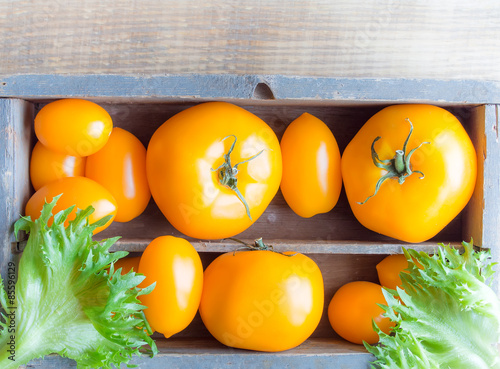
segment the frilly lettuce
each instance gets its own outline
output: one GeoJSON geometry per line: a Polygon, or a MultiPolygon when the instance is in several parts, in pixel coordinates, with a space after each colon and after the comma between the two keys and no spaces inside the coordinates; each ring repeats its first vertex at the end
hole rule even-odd
{"type": "Polygon", "coordinates": [[[146,344],[150,346],[154,355],[157,351],[156,345],[148,333],[149,327],[142,311],[144,307],[136,297],[150,292],[154,286],[143,289],[136,287],[145,277],[131,272],[122,276],[120,270],[114,271],[113,263],[128,253],[124,252],[109,253],[109,249],[118,238],[107,239],[101,242],[92,241],[92,233],[95,228],[106,223],[107,217],[89,226],[88,216],[94,211],[92,207],[77,212],[76,218],[65,228],[64,223],[73,207],[54,215],[52,226],[47,225],[58,197],[50,203],[44,205],[40,218],[34,221],[24,216],[15,223],[15,234],[22,230],[30,234],[20,261],[14,301],[0,284],[0,305],[5,313],[0,315],[0,367],[4,369],[15,368],[33,359],[53,353],[76,360],[78,368],[108,368],[129,362],[133,355],[140,354],[139,349],[146,344]],[[15,338],[13,341],[7,328],[15,325],[15,338]],[[16,342],[13,358],[10,343],[16,342]],[[15,324],[10,323],[12,316],[15,311],[15,324]]]}
{"type": "Polygon", "coordinates": [[[498,297],[490,286],[494,263],[489,262],[490,253],[486,251],[474,251],[472,243],[463,242],[464,254],[449,246],[440,245],[438,252],[431,256],[423,252],[412,250],[403,250],[409,262],[408,273],[401,273],[402,287],[395,290],[383,290],[388,306],[383,306],[385,313],[396,325],[391,335],[385,334],[375,327],[380,337],[379,345],[364,345],[376,358],[371,368],[402,369],[406,368],[417,369],[449,368],[458,369],[500,369],[500,358],[497,346],[500,336],[500,303],[498,297]]]}

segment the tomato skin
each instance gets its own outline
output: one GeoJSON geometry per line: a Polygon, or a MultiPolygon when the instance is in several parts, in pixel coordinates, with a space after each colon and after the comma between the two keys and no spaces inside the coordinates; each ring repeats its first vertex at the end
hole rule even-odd
{"type": "MultiPolygon", "coordinates": [[[[44,186],[34,193],[27,203],[25,211],[27,216],[30,216],[32,220],[37,219],[39,216],[45,201],[50,202],[56,196],[62,194],[53,210],[53,215],[73,205],[76,205],[65,224],[66,226],[69,220],[75,219],[77,209],[84,209],[91,205],[96,209],[89,217],[90,224],[106,216],[110,215],[113,217],[103,226],[99,227],[94,230],[94,235],[108,227],[111,223],[116,213],[117,205],[113,197],[104,187],[92,180],[84,177],[68,177],[51,182],[44,186]]],[[[52,218],[49,223],[52,224],[52,218]]]]}
{"type": "Polygon", "coordinates": [[[342,174],[347,197],[352,210],[359,222],[367,228],[381,234],[400,240],[413,243],[426,241],[434,236],[459,214],[471,197],[474,189],[477,172],[477,161],[474,147],[462,124],[449,112],[436,106],[414,104],[416,105],[396,105],[385,108],[369,119],[347,146],[342,157],[342,174]],[[400,185],[397,180],[389,179],[382,184],[378,193],[363,204],[357,203],[364,201],[375,192],[375,184],[387,171],[375,166],[372,159],[371,144],[378,135],[382,138],[373,146],[381,160],[392,159],[396,150],[401,150],[410,130],[410,125],[406,118],[413,123],[414,129],[407,146],[407,153],[425,142],[430,142],[417,149],[411,157],[411,167],[413,171],[422,171],[425,176],[415,172],[400,185]]]}
{"type": "Polygon", "coordinates": [[[107,141],[113,127],[112,119],[105,109],[93,102],[81,99],[60,99],[52,102],[44,106],[38,113],[35,118],[35,133],[39,141],[48,148],[54,151],[65,154],[82,157],[90,155],[101,149],[107,141]]]}
{"type": "Polygon", "coordinates": [[[156,203],[169,222],[178,230],[189,237],[207,239],[217,239],[234,236],[250,227],[262,214],[278,191],[282,173],[281,153],[278,139],[270,127],[258,117],[244,109],[232,104],[223,102],[210,102],[194,106],[179,113],[169,119],[153,134],[147,149],[147,175],[152,195],[156,203]],[[238,139],[230,156],[232,165],[248,159],[261,152],[257,157],[238,166],[237,187],[248,204],[252,220],[248,217],[245,207],[234,191],[220,183],[217,169],[224,162],[224,158],[234,141],[233,134],[238,139]]]}
{"type": "Polygon", "coordinates": [[[380,284],[384,287],[395,290],[397,287],[401,287],[402,282],[399,274],[407,269],[409,265],[405,255],[403,254],[392,254],[394,255],[389,255],[376,265],[376,268],[379,279],[380,284]]]}
{"type": "Polygon", "coordinates": [[[37,142],[34,147],[31,155],[30,164],[30,178],[35,191],[39,189],[43,186],[53,181],[67,177],[84,176],[85,172],[85,166],[86,158],[82,157],[77,157],[59,153],[51,150],[42,145],[41,142],[37,142]]]}
{"type": "Polygon", "coordinates": [[[138,270],[141,256],[136,256],[132,257],[128,256],[117,260],[114,264],[114,269],[115,271],[121,268],[122,268],[121,274],[124,275],[131,271],[138,273],[138,270]]]}
{"type": "Polygon", "coordinates": [[[144,288],[156,282],[154,290],[150,294],[138,296],[142,303],[148,308],[144,310],[147,319],[152,329],[163,334],[167,338],[187,327],[195,316],[198,309],[201,297],[203,282],[203,268],[199,255],[192,245],[185,239],[171,236],[161,236],[154,239],[147,247],[141,257],[139,264],[139,272],[147,277],[138,287],[144,288]]]}
{"type": "Polygon", "coordinates": [[[382,287],[375,283],[364,281],[356,281],[350,282],[340,287],[335,293],[328,307],[328,315],[330,323],[335,332],[343,338],[350,342],[357,344],[363,344],[363,340],[371,345],[379,342],[379,335],[373,330],[372,319],[384,333],[389,334],[391,329],[394,325],[389,318],[383,317],[384,311],[378,304],[388,305],[382,293],[382,287]]]}
{"type": "Polygon", "coordinates": [[[223,254],[216,258],[205,270],[203,293],[200,305],[200,315],[206,327],[216,339],[227,346],[259,351],[275,352],[289,349],[297,346],[303,342],[313,333],[319,322],[323,311],[324,295],[323,279],[320,271],[315,262],[306,256],[298,253],[292,256],[283,255],[270,251],[237,251],[223,254]]]}
{"type": "Polygon", "coordinates": [[[85,176],[94,180],[109,190],[118,204],[118,208],[115,221],[120,222],[126,222],[131,220],[140,215],[145,209],[150,201],[151,195],[146,175],[146,149],[142,143],[131,133],[115,126],[105,146],[100,150],[94,154],[87,157],[85,176]]]}
{"type": "Polygon", "coordinates": [[[341,168],[340,164],[341,160],[340,152],[336,139],[326,124],[319,119],[308,113],[304,113],[290,124],[285,131],[280,143],[283,161],[283,174],[280,188],[287,203],[293,211],[301,217],[308,218],[320,213],[326,213],[333,209],[337,202],[340,194],[342,185],[341,168]]]}

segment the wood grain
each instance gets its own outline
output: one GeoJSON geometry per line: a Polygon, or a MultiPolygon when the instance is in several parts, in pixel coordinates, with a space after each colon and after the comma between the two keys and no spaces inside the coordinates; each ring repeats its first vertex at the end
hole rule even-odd
{"type": "Polygon", "coordinates": [[[500,7],[496,0],[486,0],[475,2],[446,0],[435,2],[424,0],[405,2],[389,0],[246,1],[239,0],[209,1],[112,0],[104,2],[96,0],[0,0],[0,51],[2,59],[0,74],[38,73],[47,74],[154,74],[191,73],[214,74],[269,74],[364,78],[408,78],[500,80],[498,62],[500,55],[500,7]]]}
{"type": "MultiPolygon", "coordinates": [[[[310,339],[298,347],[284,352],[270,353],[259,352],[228,348],[219,343],[213,339],[171,339],[158,341],[159,354],[150,360],[146,355],[139,358],[134,358],[131,363],[140,365],[140,369],[181,368],[195,368],[199,369],[230,368],[238,369],[259,368],[273,369],[290,368],[302,369],[315,368],[335,368],[368,369],[374,357],[365,350],[363,346],[351,344],[345,341],[337,339],[310,339]]],[[[46,368],[61,369],[76,368],[76,364],[71,360],[52,355],[48,355],[44,360],[38,359],[29,362],[29,368],[46,368]]]]}
{"type": "Polygon", "coordinates": [[[34,115],[34,105],[25,101],[14,99],[0,99],[0,148],[2,152],[0,159],[0,265],[1,276],[7,286],[7,279],[17,274],[19,255],[11,252],[16,240],[12,230],[14,223],[24,211],[24,206],[30,193],[29,170],[29,160],[32,143],[33,133],[31,127],[34,115]]]}

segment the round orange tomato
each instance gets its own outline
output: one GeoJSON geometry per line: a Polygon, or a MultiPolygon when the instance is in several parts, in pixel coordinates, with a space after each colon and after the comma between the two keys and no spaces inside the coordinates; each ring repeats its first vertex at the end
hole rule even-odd
{"type": "Polygon", "coordinates": [[[395,254],[393,255],[389,255],[376,265],[376,268],[379,279],[380,284],[384,287],[395,290],[397,287],[401,287],[402,281],[401,283],[400,273],[405,271],[409,267],[408,262],[404,254],[395,254]]]}
{"type": "Polygon", "coordinates": [[[199,255],[192,245],[185,239],[171,236],[161,236],[153,240],[147,247],[141,257],[139,264],[139,273],[144,274],[147,278],[138,286],[144,288],[156,282],[154,290],[150,294],[138,296],[142,303],[148,308],[144,310],[147,319],[152,329],[163,334],[167,338],[181,331],[187,327],[196,315],[200,301],[203,283],[203,268],[199,255]]]}
{"type": "Polygon", "coordinates": [[[363,344],[364,341],[370,344],[378,343],[379,337],[373,328],[372,322],[373,320],[384,333],[389,334],[391,328],[395,324],[388,318],[383,316],[384,310],[376,304],[387,305],[381,286],[372,282],[360,281],[346,283],[336,291],[328,307],[328,315],[331,326],[337,334],[348,341],[357,344],[363,344]]]}
{"type": "MultiPolygon", "coordinates": [[[[56,196],[62,194],[53,210],[53,215],[72,206],[76,205],[72,213],[68,216],[68,220],[65,224],[67,227],[68,221],[75,218],[77,209],[85,209],[89,206],[93,206],[94,211],[89,217],[90,224],[95,222],[106,216],[113,216],[104,226],[99,227],[94,230],[94,235],[108,227],[111,223],[116,213],[117,205],[112,195],[106,189],[96,182],[90,179],[83,177],[68,177],[51,182],[44,186],[34,193],[27,203],[25,211],[27,216],[30,216],[32,220],[38,219],[46,201],[49,202],[56,196]]],[[[53,222],[51,218],[49,226],[53,222]]]]}
{"type": "Polygon", "coordinates": [[[433,237],[458,215],[468,202],[474,190],[477,172],[477,163],[475,149],[466,131],[456,117],[446,110],[435,106],[414,104],[390,106],[382,110],[369,119],[347,146],[342,157],[342,173],[346,194],[353,213],[362,225],[371,230],[396,239],[408,242],[423,242],[433,237]]]}
{"type": "Polygon", "coordinates": [[[280,143],[283,161],[283,174],[280,188],[287,203],[294,212],[300,216],[308,218],[320,213],[325,213],[333,209],[338,200],[342,186],[341,167],[341,158],[339,149],[336,139],[326,124],[319,119],[308,113],[304,113],[290,124],[285,131],[280,143]]]}
{"type": "Polygon", "coordinates": [[[67,177],[84,176],[85,172],[85,164],[86,158],[72,156],[53,151],[48,149],[39,142],[38,141],[35,145],[31,155],[30,164],[30,179],[35,190],[39,189],[46,184],[59,179],[67,177]]]}
{"type": "Polygon", "coordinates": [[[81,157],[90,155],[98,151],[104,146],[108,139],[113,126],[112,119],[105,109],[93,102],[80,99],[61,99],[50,103],[44,106],[38,113],[35,118],[35,133],[39,141],[45,146],[51,150],[64,154],[81,157]]]}
{"type": "Polygon", "coordinates": [[[153,135],[147,148],[147,175],[152,195],[156,203],[169,222],[178,230],[188,236],[196,238],[216,239],[234,236],[248,228],[259,218],[278,191],[282,173],[281,153],[278,140],[272,129],[258,117],[243,108],[224,102],[208,102],[186,109],[167,120],[153,135]]]}
{"type": "Polygon", "coordinates": [[[114,269],[115,271],[121,268],[121,274],[124,275],[131,271],[138,273],[138,270],[141,256],[135,256],[133,257],[124,257],[117,260],[114,264],[114,269]]]}
{"type": "Polygon", "coordinates": [[[94,180],[108,189],[115,199],[118,205],[115,221],[120,222],[126,222],[131,220],[138,216],[144,211],[150,200],[151,196],[146,175],[146,150],[143,144],[131,133],[115,126],[105,146],[100,150],[94,154],[87,157],[85,176],[94,180]]]}
{"type": "Polygon", "coordinates": [[[315,330],[322,316],[324,300],[324,290],[321,272],[316,263],[305,255],[298,253],[281,254],[271,251],[258,250],[256,251],[241,251],[225,253],[216,258],[205,270],[203,292],[199,311],[205,326],[216,339],[227,346],[252,350],[272,352],[286,350],[297,346],[305,341],[315,330]]]}

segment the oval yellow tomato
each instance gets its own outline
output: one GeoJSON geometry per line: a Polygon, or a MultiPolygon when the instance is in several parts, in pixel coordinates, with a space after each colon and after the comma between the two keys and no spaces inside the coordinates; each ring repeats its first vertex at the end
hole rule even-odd
{"type": "Polygon", "coordinates": [[[436,106],[415,104],[390,106],[382,110],[369,119],[347,146],[342,157],[342,173],[346,194],[353,213],[362,225],[371,230],[396,239],[408,242],[423,242],[433,237],[458,215],[468,202],[474,190],[477,172],[477,161],[474,147],[466,131],[457,118],[447,111],[436,106]]]}
{"type": "Polygon", "coordinates": [[[328,307],[328,315],[331,326],[337,334],[348,341],[357,344],[362,344],[364,341],[370,344],[378,343],[380,337],[374,330],[372,324],[373,320],[384,333],[389,334],[391,329],[395,324],[388,318],[383,316],[384,312],[382,308],[376,304],[387,305],[381,286],[372,282],[362,281],[356,281],[345,284],[336,291],[328,307]]]}
{"type": "Polygon", "coordinates": [[[93,206],[95,211],[89,216],[90,225],[95,222],[106,216],[110,215],[113,217],[103,226],[99,227],[94,230],[94,235],[108,227],[111,223],[116,213],[117,206],[113,196],[104,187],[92,180],[84,177],[68,177],[51,182],[37,190],[27,202],[25,212],[33,220],[39,217],[45,201],[50,202],[56,196],[62,194],[53,210],[53,214],[66,209],[71,206],[76,205],[72,213],[68,216],[68,220],[65,224],[67,227],[68,221],[75,218],[77,209],[85,209],[89,206],[93,206]]]}
{"type": "Polygon", "coordinates": [[[52,102],[44,106],[38,113],[35,118],[35,133],[39,141],[45,146],[51,150],[61,153],[81,157],[90,155],[101,149],[107,141],[111,132],[113,125],[112,119],[105,109],[93,102],[81,99],[60,99],[52,102]]]}
{"type": "Polygon", "coordinates": [[[147,175],[152,195],[156,203],[169,222],[178,230],[188,236],[196,238],[216,239],[234,236],[251,226],[262,214],[278,191],[282,173],[281,153],[278,140],[272,129],[258,117],[243,108],[224,102],[208,102],[186,109],[167,120],[153,135],[147,148],[147,175]]]}
{"type": "Polygon", "coordinates": [[[72,156],[56,152],[48,149],[39,142],[37,142],[34,147],[31,155],[30,164],[30,179],[35,190],[39,189],[43,186],[53,181],[66,177],[85,176],[85,164],[86,158],[72,156]]]}
{"type": "Polygon", "coordinates": [[[333,209],[337,202],[340,194],[342,185],[341,166],[341,158],[339,149],[336,139],[326,124],[319,119],[308,113],[304,113],[286,128],[280,143],[283,161],[283,174],[280,188],[287,203],[294,212],[300,216],[308,218],[320,213],[325,213],[333,209]]]}
{"type": "Polygon", "coordinates": [[[118,222],[126,222],[131,220],[138,216],[144,211],[150,200],[151,196],[146,175],[146,149],[142,143],[131,133],[115,126],[105,146],[100,150],[94,154],[87,157],[85,176],[96,181],[108,189],[115,199],[118,205],[117,213],[114,220],[118,222]]]}
{"type": "Polygon", "coordinates": [[[305,341],[317,327],[323,312],[324,290],[321,272],[313,260],[302,254],[285,255],[270,251],[257,250],[259,251],[241,251],[226,253],[219,256],[205,270],[203,292],[199,311],[205,326],[216,339],[227,346],[252,350],[272,352],[286,350],[297,346],[305,341]]]}
{"type": "Polygon", "coordinates": [[[139,264],[139,273],[144,274],[147,278],[138,286],[144,288],[156,282],[154,290],[150,294],[138,296],[142,303],[148,308],[144,310],[147,319],[152,329],[163,334],[167,338],[184,329],[189,325],[195,316],[199,306],[203,283],[203,268],[199,255],[192,245],[185,239],[171,236],[161,236],[153,240],[147,247],[141,257],[139,264]]]}
{"type": "Polygon", "coordinates": [[[409,267],[408,262],[404,254],[395,254],[393,255],[389,255],[376,265],[376,268],[379,279],[380,284],[384,287],[395,290],[397,287],[401,287],[402,281],[401,283],[400,273],[405,271],[409,267]]]}
{"type": "Polygon", "coordinates": [[[126,274],[131,271],[138,273],[138,270],[141,256],[133,256],[135,257],[127,256],[129,257],[124,257],[117,260],[114,264],[114,269],[115,271],[121,268],[121,273],[122,275],[126,274]]]}

